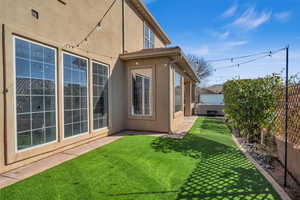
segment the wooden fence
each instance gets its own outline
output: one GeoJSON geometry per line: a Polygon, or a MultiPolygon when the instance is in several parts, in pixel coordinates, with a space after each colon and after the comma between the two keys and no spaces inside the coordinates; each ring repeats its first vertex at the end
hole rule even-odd
{"type": "MultiPolygon", "coordinates": [[[[298,84],[292,84],[289,88],[288,92],[289,96],[288,109],[288,141],[292,143],[297,146],[300,146],[300,83],[296,83],[298,84]]],[[[276,113],[276,119],[275,128],[278,135],[283,136],[285,135],[285,92],[282,92],[282,94],[278,103],[278,105],[276,113]]],[[[285,91],[284,89],[281,91],[285,91]]]]}

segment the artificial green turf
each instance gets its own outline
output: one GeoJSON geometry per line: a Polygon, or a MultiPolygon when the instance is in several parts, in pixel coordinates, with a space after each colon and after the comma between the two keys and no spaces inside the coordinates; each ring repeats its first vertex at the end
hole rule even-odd
{"type": "Polygon", "coordinates": [[[187,136],[183,139],[157,138],[146,136],[129,136],[98,149],[13,185],[0,190],[1,200],[70,200],[173,200],[185,199],[189,200],[200,199],[210,200],[221,199],[228,199],[232,200],[247,199],[251,200],[258,199],[280,199],[269,184],[254,167],[239,151],[235,146],[232,140],[228,129],[221,121],[205,118],[199,118],[187,136]]]}

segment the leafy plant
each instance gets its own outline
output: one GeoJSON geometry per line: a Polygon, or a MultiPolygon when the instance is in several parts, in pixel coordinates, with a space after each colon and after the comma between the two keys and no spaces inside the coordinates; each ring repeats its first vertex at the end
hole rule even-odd
{"type": "Polygon", "coordinates": [[[258,141],[260,136],[261,130],[263,127],[269,130],[272,129],[275,118],[275,114],[277,102],[280,94],[278,89],[282,85],[281,80],[279,76],[275,74],[274,75],[263,77],[265,78],[251,79],[233,80],[227,81],[224,85],[224,93],[225,109],[224,107],[225,116],[233,125],[237,130],[238,128],[240,134],[247,137],[249,141],[258,141]]]}

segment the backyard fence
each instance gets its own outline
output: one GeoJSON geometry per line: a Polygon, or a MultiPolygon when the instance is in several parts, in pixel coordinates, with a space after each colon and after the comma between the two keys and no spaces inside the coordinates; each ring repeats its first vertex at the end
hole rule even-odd
{"type": "MultiPolygon", "coordinates": [[[[297,146],[300,146],[300,83],[296,83],[289,86],[288,93],[289,97],[288,106],[288,141],[293,144],[297,146]]],[[[278,104],[276,108],[276,117],[274,125],[275,125],[276,134],[284,137],[285,133],[285,94],[284,89],[281,89],[282,93],[279,100],[278,104]]]]}

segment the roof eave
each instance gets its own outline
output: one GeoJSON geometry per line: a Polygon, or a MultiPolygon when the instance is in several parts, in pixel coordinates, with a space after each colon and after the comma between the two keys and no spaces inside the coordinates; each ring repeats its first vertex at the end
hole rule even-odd
{"type": "Polygon", "coordinates": [[[173,47],[173,48],[166,50],[159,51],[153,52],[136,52],[128,53],[120,55],[120,59],[124,61],[127,61],[139,59],[147,59],[154,58],[167,57],[172,58],[170,57],[174,57],[178,58],[175,60],[175,62],[180,64],[180,66],[183,66],[185,72],[186,71],[188,73],[193,81],[198,83],[200,81],[198,77],[193,69],[191,65],[188,61],[186,57],[182,51],[179,47],[173,47]]]}
{"type": "Polygon", "coordinates": [[[167,45],[171,44],[171,41],[167,35],[159,24],[153,16],[148,10],[143,3],[139,0],[130,0],[132,3],[141,14],[143,15],[150,25],[154,27],[156,32],[160,35],[159,36],[162,40],[165,45],[167,45]]]}
{"type": "Polygon", "coordinates": [[[178,55],[178,51],[174,50],[169,50],[171,51],[157,52],[150,52],[136,53],[132,53],[124,54],[120,55],[120,58],[125,61],[133,60],[138,59],[156,58],[161,57],[167,57],[176,56],[178,55]]]}

